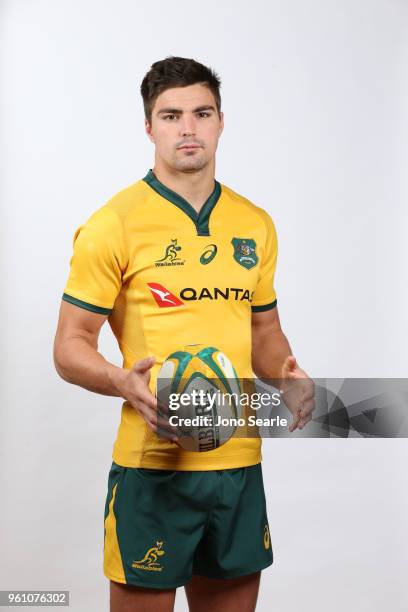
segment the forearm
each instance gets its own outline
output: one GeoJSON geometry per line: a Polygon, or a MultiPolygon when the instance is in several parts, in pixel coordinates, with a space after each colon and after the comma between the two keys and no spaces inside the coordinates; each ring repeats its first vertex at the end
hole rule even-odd
{"type": "Polygon", "coordinates": [[[67,382],[78,385],[93,392],[109,396],[122,397],[121,388],[122,381],[123,381],[127,371],[107,361],[85,338],[75,337],[65,340],[60,346],[56,345],[54,349],[54,361],[57,372],[67,382]]]}
{"type": "Polygon", "coordinates": [[[259,332],[253,329],[252,338],[252,367],[254,374],[260,378],[270,379],[273,385],[278,388],[281,375],[282,367],[286,358],[292,354],[291,348],[287,339],[282,330],[266,330],[259,332]]]}

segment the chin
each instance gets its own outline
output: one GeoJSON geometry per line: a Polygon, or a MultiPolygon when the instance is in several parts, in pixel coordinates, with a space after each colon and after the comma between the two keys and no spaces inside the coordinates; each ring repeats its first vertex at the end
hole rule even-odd
{"type": "Polygon", "coordinates": [[[176,170],[187,172],[192,172],[201,170],[208,164],[207,160],[203,159],[197,159],[189,158],[191,159],[176,160],[174,166],[176,170]]]}

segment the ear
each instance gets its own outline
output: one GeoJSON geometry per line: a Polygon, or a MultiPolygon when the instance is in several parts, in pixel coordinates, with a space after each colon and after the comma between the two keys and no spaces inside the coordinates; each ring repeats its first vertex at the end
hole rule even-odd
{"type": "Polygon", "coordinates": [[[145,119],[145,130],[151,142],[155,143],[154,137],[152,133],[152,127],[146,117],[145,119]]]}
{"type": "Polygon", "coordinates": [[[220,122],[219,135],[220,137],[222,133],[224,128],[224,113],[222,112],[220,112],[220,122]]]}

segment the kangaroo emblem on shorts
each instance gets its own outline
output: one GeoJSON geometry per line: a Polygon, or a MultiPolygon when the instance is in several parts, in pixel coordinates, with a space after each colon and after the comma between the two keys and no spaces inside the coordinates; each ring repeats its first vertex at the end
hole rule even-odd
{"type": "Polygon", "coordinates": [[[162,556],[166,553],[162,549],[163,541],[156,541],[156,546],[149,548],[142,559],[138,561],[134,561],[131,566],[138,569],[150,570],[153,571],[161,571],[163,567],[160,563],[157,562],[158,557],[162,556]]]}

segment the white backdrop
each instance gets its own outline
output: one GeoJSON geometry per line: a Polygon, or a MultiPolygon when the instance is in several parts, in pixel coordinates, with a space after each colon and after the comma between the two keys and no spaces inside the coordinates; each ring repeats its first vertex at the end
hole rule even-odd
{"type": "MultiPolygon", "coordinates": [[[[220,72],[226,126],[219,149],[216,178],[271,212],[280,238],[276,282],[281,322],[300,364],[314,377],[407,377],[406,339],[408,331],[407,250],[408,144],[408,2],[401,0],[263,0],[189,3],[83,0],[3,0],[1,7],[1,86],[2,316],[2,393],[0,429],[1,553],[0,589],[70,589],[73,612],[108,611],[108,581],[102,574],[103,514],[112,447],[119,421],[121,400],[95,395],[59,380],[52,363],[52,346],[61,295],[66,282],[74,229],[117,191],[144,176],[153,159],[153,147],[144,134],[139,84],[152,62],[171,54],[193,57],[220,72]]],[[[275,561],[263,574],[257,611],[316,612],[407,610],[408,523],[407,440],[295,440],[264,440],[263,467],[275,561]]],[[[99,350],[118,365],[121,357],[108,327],[103,326],[99,350]]],[[[178,589],[176,612],[188,610],[183,589],[178,589]]]]}

